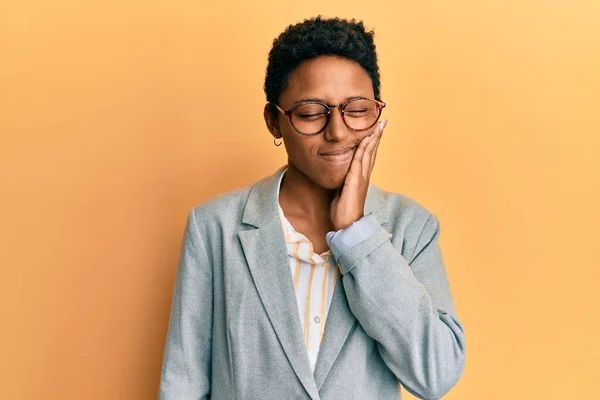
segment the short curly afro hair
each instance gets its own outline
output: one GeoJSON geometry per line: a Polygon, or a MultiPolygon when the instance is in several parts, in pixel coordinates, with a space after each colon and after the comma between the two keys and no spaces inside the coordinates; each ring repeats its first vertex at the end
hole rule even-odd
{"type": "Polygon", "coordinates": [[[380,99],[380,77],[374,40],[374,32],[366,30],[362,21],[350,20],[337,18],[325,19],[318,16],[290,26],[274,40],[272,48],[269,54],[264,86],[267,102],[277,104],[280,96],[287,86],[289,76],[302,62],[324,55],[336,55],[357,62],[370,76],[373,86],[375,99],[380,99]]]}

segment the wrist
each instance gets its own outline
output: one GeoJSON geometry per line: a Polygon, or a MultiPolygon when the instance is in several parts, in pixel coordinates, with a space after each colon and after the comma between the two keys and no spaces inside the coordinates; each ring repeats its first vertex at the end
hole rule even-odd
{"type": "Polygon", "coordinates": [[[334,229],[337,231],[348,228],[349,226],[358,221],[362,218],[364,217],[364,212],[360,212],[362,213],[358,214],[352,218],[348,218],[347,220],[345,220],[332,224],[334,225],[334,229]]]}

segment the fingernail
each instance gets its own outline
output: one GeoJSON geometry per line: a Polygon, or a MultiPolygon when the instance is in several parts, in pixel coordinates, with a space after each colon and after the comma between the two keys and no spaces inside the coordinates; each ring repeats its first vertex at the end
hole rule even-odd
{"type": "Polygon", "coordinates": [[[387,124],[387,120],[383,120],[381,123],[380,130],[383,130],[387,124]]]}

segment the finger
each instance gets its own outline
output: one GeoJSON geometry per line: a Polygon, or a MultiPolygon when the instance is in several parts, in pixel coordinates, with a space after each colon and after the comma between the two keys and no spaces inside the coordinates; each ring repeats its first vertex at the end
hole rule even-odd
{"type": "Polygon", "coordinates": [[[361,172],[363,179],[368,179],[370,165],[371,161],[373,146],[376,142],[375,138],[375,134],[371,134],[373,135],[368,136],[368,144],[365,149],[361,165],[361,172]]]}
{"type": "Polygon", "coordinates": [[[376,159],[378,150],[385,128],[387,125],[387,120],[384,120],[380,129],[379,134],[375,142],[374,148],[372,152],[371,159],[371,163],[368,169],[369,171],[369,177],[370,177],[375,164],[376,159]]]}
{"type": "Polygon", "coordinates": [[[362,173],[362,163],[366,148],[369,143],[370,137],[366,136],[368,137],[363,138],[360,143],[354,154],[350,167],[347,177],[347,179],[356,179],[353,177],[360,177],[362,173]]]}
{"type": "Polygon", "coordinates": [[[385,126],[382,121],[381,123],[377,124],[374,133],[370,136],[369,143],[365,151],[362,164],[362,170],[363,178],[367,181],[369,181],[372,169],[372,165],[374,164],[375,152],[379,142],[382,132],[382,128],[385,126]]]}

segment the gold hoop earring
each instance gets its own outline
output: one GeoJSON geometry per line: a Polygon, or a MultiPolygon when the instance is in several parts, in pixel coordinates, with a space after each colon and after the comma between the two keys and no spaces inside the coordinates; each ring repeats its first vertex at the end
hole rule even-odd
{"type": "Polygon", "coordinates": [[[280,137],[275,137],[273,143],[274,141],[274,145],[278,147],[282,145],[281,144],[283,143],[283,140],[282,140],[279,142],[278,142],[275,140],[280,139],[280,137]]]}

